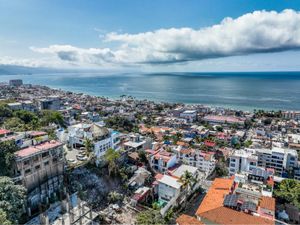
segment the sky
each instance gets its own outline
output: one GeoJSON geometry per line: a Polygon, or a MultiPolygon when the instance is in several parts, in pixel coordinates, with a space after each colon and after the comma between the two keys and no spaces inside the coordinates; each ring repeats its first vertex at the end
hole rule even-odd
{"type": "Polygon", "coordinates": [[[36,67],[73,68],[87,68],[113,70],[163,71],[300,71],[300,0],[205,0],[87,0],[0,0],[0,64],[17,65],[36,67]]]}

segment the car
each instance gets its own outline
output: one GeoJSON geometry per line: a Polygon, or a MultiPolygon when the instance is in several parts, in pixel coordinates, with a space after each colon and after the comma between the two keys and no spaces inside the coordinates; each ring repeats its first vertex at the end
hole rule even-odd
{"type": "Polygon", "coordinates": [[[79,154],[86,155],[86,151],[85,150],[81,150],[80,149],[79,154]]]}
{"type": "Polygon", "coordinates": [[[81,161],[84,161],[88,159],[87,157],[81,154],[77,154],[79,155],[76,155],[76,158],[81,161]]]}
{"type": "Polygon", "coordinates": [[[75,163],[78,162],[74,159],[68,159],[67,161],[70,163],[75,163]]]}

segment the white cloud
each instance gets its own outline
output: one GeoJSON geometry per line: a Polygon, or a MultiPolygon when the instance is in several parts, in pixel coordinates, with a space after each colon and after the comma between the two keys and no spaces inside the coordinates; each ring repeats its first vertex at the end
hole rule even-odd
{"type": "Polygon", "coordinates": [[[71,62],[80,65],[99,65],[103,66],[114,65],[157,64],[166,64],[191,61],[240,55],[246,55],[257,53],[279,52],[294,49],[299,49],[300,45],[300,13],[293,10],[285,10],[281,12],[256,11],[244,15],[235,19],[230,18],[226,18],[219,24],[209,27],[199,29],[185,28],[179,28],[161,29],[149,32],[133,34],[123,33],[107,33],[104,38],[104,43],[113,42],[117,43],[117,47],[111,48],[81,48],[68,45],[54,45],[44,48],[30,47],[33,51],[41,53],[54,55],[64,62],[71,62]]]}

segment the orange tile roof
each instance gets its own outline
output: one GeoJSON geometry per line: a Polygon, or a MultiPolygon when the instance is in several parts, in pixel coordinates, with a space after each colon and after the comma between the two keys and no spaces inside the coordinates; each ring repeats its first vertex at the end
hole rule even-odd
{"type": "Polygon", "coordinates": [[[213,182],[212,186],[211,186],[203,200],[196,213],[196,215],[198,215],[204,212],[212,210],[219,207],[223,206],[223,202],[225,197],[225,195],[229,194],[234,181],[233,179],[217,178],[213,181],[213,182]]]}
{"type": "Polygon", "coordinates": [[[273,220],[268,219],[261,217],[255,216],[238,211],[225,207],[221,207],[215,208],[215,209],[204,212],[199,215],[202,219],[203,220],[209,220],[209,221],[217,224],[228,225],[273,225],[275,224],[273,220]]]}
{"type": "Polygon", "coordinates": [[[176,220],[176,223],[179,225],[203,225],[205,224],[195,218],[185,214],[180,215],[176,220]]]}
{"type": "Polygon", "coordinates": [[[275,211],[275,198],[264,196],[262,196],[262,197],[259,204],[260,207],[266,209],[273,211],[275,211]]]}

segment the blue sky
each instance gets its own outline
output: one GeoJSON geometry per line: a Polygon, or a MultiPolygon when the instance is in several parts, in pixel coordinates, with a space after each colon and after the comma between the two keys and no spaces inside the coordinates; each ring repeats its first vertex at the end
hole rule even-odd
{"type": "MultiPolygon", "coordinates": [[[[278,37],[272,39],[271,34],[265,34],[262,38],[259,33],[264,29],[271,30],[269,25],[276,27],[285,26],[283,21],[288,24],[299,21],[300,1],[266,0],[179,0],[90,0],[86,1],[78,0],[0,0],[0,63],[33,66],[105,68],[109,69],[124,68],[135,70],[158,71],[224,71],[279,70],[300,70],[299,54],[300,41],[296,36],[300,31],[300,25],[291,26],[291,30],[297,29],[298,33],[292,33],[292,38],[278,37]],[[229,17],[236,19],[254,11],[282,13],[285,9],[292,9],[293,13],[284,13],[284,15],[252,15],[240,21],[242,25],[247,20],[267,24],[251,34],[256,40],[250,39],[245,41],[244,45],[251,41],[251,46],[245,50],[231,40],[244,40],[247,29],[253,30],[253,28],[242,28],[230,23],[219,30],[206,32],[202,29],[221,23],[224,18],[229,17]],[[203,35],[210,40],[219,35],[221,37],[215,41],[222,42],[223,38],[229,39],[225,46],[215,47],[211,41],[202,40],[203,35]],[[262,21],[258,18],[266,16],[266,20],[262,21]],[[187,44],[184,40],[189,40],[191,44],[187,44]],[[198,43],[194,47],[193,42],[198,43]],[[239,32],[234,31],[239,28],[239,32]]],[[[284,36],[289,30],[278,35],[284,36]]],[[[272,31],[277,34],[277,29],[272,31]]]]}

